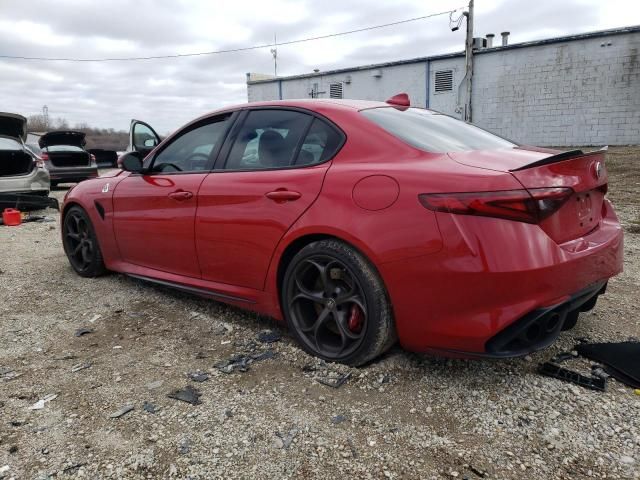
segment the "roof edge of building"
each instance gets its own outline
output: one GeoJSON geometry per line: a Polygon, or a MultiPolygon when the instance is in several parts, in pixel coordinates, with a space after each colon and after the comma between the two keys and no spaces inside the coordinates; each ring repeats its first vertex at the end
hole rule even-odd
{"type": "MultiPolygon", "coordinates": [[[[339,74],[351,72],[396,66],[464,56],[463,51],[449,53],[387,62],[350,67],[310,73],[256,80],[247,80],[248,85],[272,83],[283,81],[339,74]]],[[[631,26],[588,32],[583,33],[517,43],[505,46],[500,45],[493,47],[474,51],[474,55],[479,55],[509,50],[578,40],[631,33],[640,32],[640,25],[631,26]]]]}

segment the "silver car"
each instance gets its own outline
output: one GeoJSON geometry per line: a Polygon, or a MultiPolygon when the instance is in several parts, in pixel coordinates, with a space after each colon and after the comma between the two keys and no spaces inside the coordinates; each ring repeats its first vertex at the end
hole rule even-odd
{"type": "Polygon", "coordinates": [[[27,194],[48,197],[50,189],[50,179],[49,174],[45,168],[42,159],[25,147],[27,118],[17,114],[0,112],[0,194],[27,194]]]}
{"type": "Polygon", "coordinates": [[[94,155],[85,150],[85,133],[78,131],[53,131],[42,134],[38,140],[38,144],[41,149],[41,157],[50,176],[52,186],[62,183],[78,182],[90,178],[98,177],[98,167],[94,155]]]}

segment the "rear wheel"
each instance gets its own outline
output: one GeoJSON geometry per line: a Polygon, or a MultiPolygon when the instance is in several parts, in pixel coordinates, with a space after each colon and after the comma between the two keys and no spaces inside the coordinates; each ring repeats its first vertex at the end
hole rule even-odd
{"type": "Polygon", "coordinates": [[[73,269],[81,276],[86,277],[95,277],[104,274],[106,270],[101,252],[93,226],[87,214],[81,207],[72,206],[64,217],[63,226],[63,244],[65,252],[73,269]]]}
{"type": "Polygon", "coordinates": [[[350,246],[335,240],[322,240],[305,246],[293,259],[286,269],[282,292],[282,305],[285,317],[294,336],[307,352],[329,361],[334,361],[356,366],[366,363],[386,351],[397,340],[391,309],[384,286],[377,272],[363,256],[350,246]]]}

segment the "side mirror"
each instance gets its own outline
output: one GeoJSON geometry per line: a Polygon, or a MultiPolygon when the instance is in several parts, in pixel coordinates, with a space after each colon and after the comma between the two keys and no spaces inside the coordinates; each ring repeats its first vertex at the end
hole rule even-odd
{"type": "Polygon", "coordinates": [[[121,157],[119,162],[123,170],[135,173],[142,173],[144,169],[143,166],[143,162],[141,156],[138,152],[128,152],[121,157]]]}
{"type": "Polygon", "coordinates": [[[144,141],[144,146],[147,147],[155,147],[156,145],[156,140],[152,138],[149,138],[144,141]]]}

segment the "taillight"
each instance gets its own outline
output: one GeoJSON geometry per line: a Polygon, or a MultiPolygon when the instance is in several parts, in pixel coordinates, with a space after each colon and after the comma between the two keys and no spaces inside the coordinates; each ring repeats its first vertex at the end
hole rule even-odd
{"type": "Polygon", "coordinates": [[[533,189],[467,193],[450,193],[422,194],[418,196],[422,205],[430,210],[458,214],[501,218],[529,223],[538,223],[556,212],[570,197],[573,193],[572,188],[537,188],[533,189]]]}
{"type": "Polygon", "coordinates": [[[49,156],[48,153],[43,152],[40,154],[40,158],[44,161],[48,161],[49,160],[49,156]]]}

